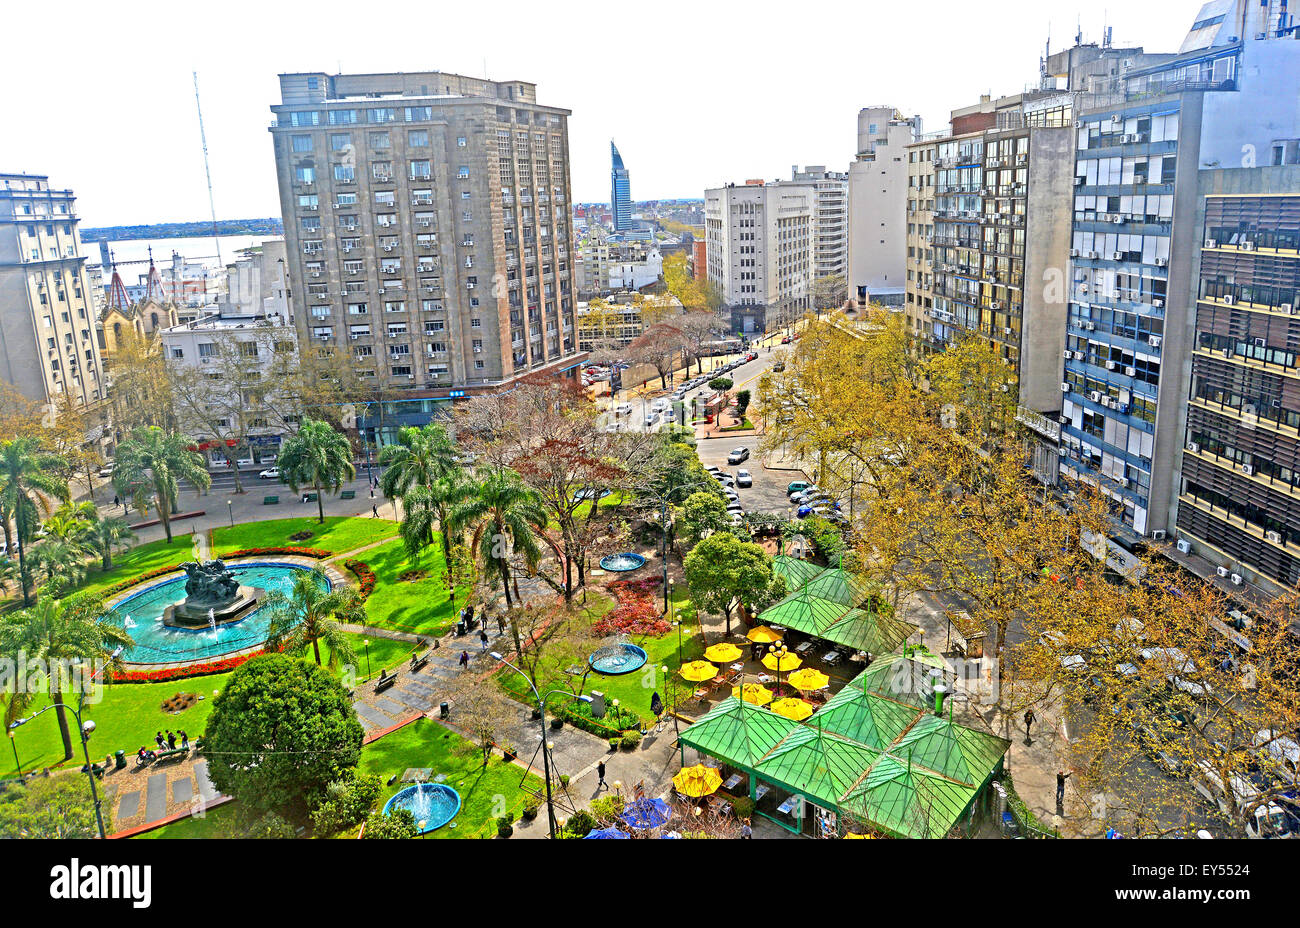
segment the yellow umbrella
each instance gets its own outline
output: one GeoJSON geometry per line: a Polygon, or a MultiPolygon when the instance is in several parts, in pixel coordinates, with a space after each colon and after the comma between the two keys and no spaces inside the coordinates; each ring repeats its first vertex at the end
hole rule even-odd
{"type": "Polygon", "coordinates": [[[874,835],[870,835],[857,833],[848,833],[843,836],[844,839],[871,839],[875,837],[874,835]]]}
{"type": "Polygon", "coordinates": [[[780,672],[793,671],[800,667],[802,663],[801,658],[791,652],[779,655],[775,653],[769,653],[762,658],[762,665],[769,670],[780,672]]]}
{"type": "MultiPolygon", "coordinates": [[[[772,691],[757,683],[746,683],[743,687],[743,700],[759,706],[766,705],[772,701],[773,695],[772,691]]],[[[742,687],[736,686],[731,689],[733,697],[741,697],[742,687]]]]}
{"type": "Polygon", "coordinates": [[[684,768],[672,779],[678,793],[690,797],[696,798],[712,794],[721,786],[722,778],[718,769],[700,764],[684,768]]]}
{"type": "Polygon", "coordinates": [[[713,679],[717,673],[717,668],[710,663],[704,661],[696,660],[683,665],[678,672],[685,679],[692,682],[701,682],[713,679]]]}
{"type": "Polygon", "coordinates": [[[800,691],[811,691],[823,689],[829,686],[830,678],[825,674],[815,668],[807,667],[791,673],[786,679],[791,686],[800,691]]]}
{"type": "Polygon", "coordinates": [[[801,721],[813,714],[813,707],[802,699],[792,698],[784,698],[771,703],[769,707],[772,711],[796,721],[801,721]]]}
{"type": "Polygon", "coordinates": [[[704,653],[706,659],[715,663],[728,663],[736,661],[743,656],[743,652],[732,643],[720,643],[707,648],[704,653]]]}
{"type": "Polygon", "coordinates": [[[759,626],[752,629],[748,632],[746,637],[750,640],[755,642],[770,643],[780,640],[781,636],[772,629],[766,626],[759,626]]]}

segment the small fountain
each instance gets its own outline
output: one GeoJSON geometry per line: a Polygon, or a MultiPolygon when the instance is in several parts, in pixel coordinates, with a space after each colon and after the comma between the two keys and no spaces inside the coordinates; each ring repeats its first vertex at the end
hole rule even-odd
{"type": "Polygon", "coordinates": [[[607,676],[616,676],[630,673],[644,666],[648,658],[645,650],[631,643],[626,636],[616,635],[603,639],[600,645],[588,658],[589,666],[599,674],[607,676]]]}
{"type": "Polygon", "coordinates": [[[411,811],[417,823],[423,823],[420,833],[428,833],[444,826],[458,814],[461,806],[460,794],[451,787],[441,783],[421,783],[398,790],[384,805],[383,812],[386,816],[392,808],[403,808],[411,811]]]}
{"type": "Polygon", "coordinates": [[[600,559],[600,565],[603,569],[613,572],[628,572],[642,567],[645,563],[645,557],[630,551],[618,554],[608,555],[600,559]]]}
{"type": "Polygon", "coordinates": [[[124,617],[123,625],[125,629],[129,630],[137,627],[137,623],[133,621],[129,614],[124,617]]]}
{"type": "Polygon", "coordinates": [[[221,559],[202,563],[190,562],[181,565],[187,576],[185,586],[186,600],[166,607],[162,619],[164,625],[172,627],[199,628],[205,626],[214,632],[218,624],[238,622],[257,606],[266,594],[266,590],[241,585],[221,559]]]}

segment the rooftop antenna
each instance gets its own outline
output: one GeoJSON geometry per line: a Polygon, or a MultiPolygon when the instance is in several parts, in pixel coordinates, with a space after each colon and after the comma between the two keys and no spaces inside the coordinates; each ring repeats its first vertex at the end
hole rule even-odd
{"type": "Polygon", "coordinates": [[[1076,41],[1076,46],[1081,46],[1083,43],[1083,36],[1081,26],[1081,17],[1079,17],[1076,24],[1077,26],[1075,39],[1076,41]]]}
{"type": "Polygon", "coordinates": [[[219,267],[224,266],[221,255],[221,248],[217,228],[217,223],[210,170],[208,150],[202,117],[197,72],[193,71],[193,78],[203,154],[212,222],[212,229],[219,267]]]}

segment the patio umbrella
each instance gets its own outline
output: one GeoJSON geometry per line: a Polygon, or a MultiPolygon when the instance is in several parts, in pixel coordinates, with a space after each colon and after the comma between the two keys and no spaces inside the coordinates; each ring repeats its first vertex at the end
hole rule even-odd
{"type": "Polygon", "coordinates": [[[772,711],[796,721],[800,721],[812,715],[814,710],[810,704],[801,699],[793,698],[784,698],[771,703],[769,707],[772,711]]]}
{"type": "Polygon", "coordinates": [[[630,827],[640,830],[660,827],[667,822],[671,814],[668,804],[664,800],[656,798],[642,797],[627,806],[619,818],[630,827]]]}
{"type": "Polygon", "coordinates": [[[752,642],[770,643],[781,640],[781,635],[776,632],[772,629],[766,626],[757,626],[749,631],[746,636],[752,642]]]}
{"type": "Polygon", "coordinates": [[[680,839],[681,837],[680,833],[673,831],[672,831],[661,834],[659,837],[662,839],[680,839]]]}
{"type": "Polygon", "coordinates": [[[613,827],[592,830],[584,837],[587,839],[627,839],[631,837],[628,833],[613,827]]]}
{"type": "Polygon", "coordinates": [[[701,682],[713,679],[717,674],[717,668],[707,661],[695,660],[681,666],[679,673],[685,679],[692,682],[701,682]]]}
{"type": "Polygon", "coordinates": [[[829,687],[830,678],[824,673],[812,667],[805,667],[790,674],[785,680],[794,688],[801,691],[814,691],[829,687]]]}
{"type": "Polygon", "coordinates": [[[743,688],[743,698],[741,695],[743,687],[735,686],[731,689],[733,697],[742,698],[746,702],[759,706],[764,706],[771,702],[773,697],[772,691],[758,683],[744,683],[743,688]]]}
{"type": "Polygon", "coordinates": [[[712,794],[721,786],[722,778],[718,769],[701,764],[683,768],[672,779],[677,792],[688,797],[697,798],[712,794]]]}
{"type": "Polygon", "coordinates": [[[771,652],[763,657],[762,662],[763,666],[772,671],[781,672],[794,671],[802,665],[802,659],[792,652],[779,655],[771,652]]]}
{"type": "Polygon", "coordinates": [[[714,663],[731,663],[743,657],[744,652],[731,643],[720,643],[707,648],[703,654],[706,659],[714,663]]]}

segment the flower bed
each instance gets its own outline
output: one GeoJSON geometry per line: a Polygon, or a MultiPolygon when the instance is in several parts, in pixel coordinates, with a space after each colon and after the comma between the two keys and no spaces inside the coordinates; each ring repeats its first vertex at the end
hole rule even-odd
{"type": "MultiPolygon", "coordinates": [[[[253,548],[243,549],[228,553],[223,558],[230,558],[268,555],[275,556],[299,556],[317,559],[323,559],[332,556],[333,552],[309,547],[290,546],[286,547],[253,548]]],[[[132,578],[118,582],[102,590],[99,595],[108,598],[141,583],[164,575],[182,570],[183,564],[178,563],[170,565],[154,568],[139,574],[132,578]]]]}
{"type": "Polygon", "coordinates": [[[671,631],[671,624],[663,618],[654,594],[661,581],[661,577],[655,576],[632,580],[618,580],[607,585],[607,589],[616,596],[617,606],[602,617],[592,629],[595,634],[602,637],[614,634],[659,637],[671,631]]]}
{"type": "Polygon", "coordinates": [[[261,650],[224,657],[210,662],[180,666],[157,668],[148,670],[110,671],[112,683],[151,683],[182,679],[192,677],[230,672],[252,658],[265,652],[261,650]]]}
{"type": "Polygon", "coordinates": [[[369,565],[362,561],[349,559],[344,561],[344,566],[357,577],[360,585],[360,592],[363,602],[374,591],[377,580],[376,575],[369,565]]]}
{"type": "Polygon", "coordinates": [[[317,559],[324,559],[332,556],[334,552],[322,549],[300,546],[279,546],[275,547],[241,549],[227,553],[221,557],[225,559],[241,557],[271,555],[286,556],[299,556],[317,559]]]}

